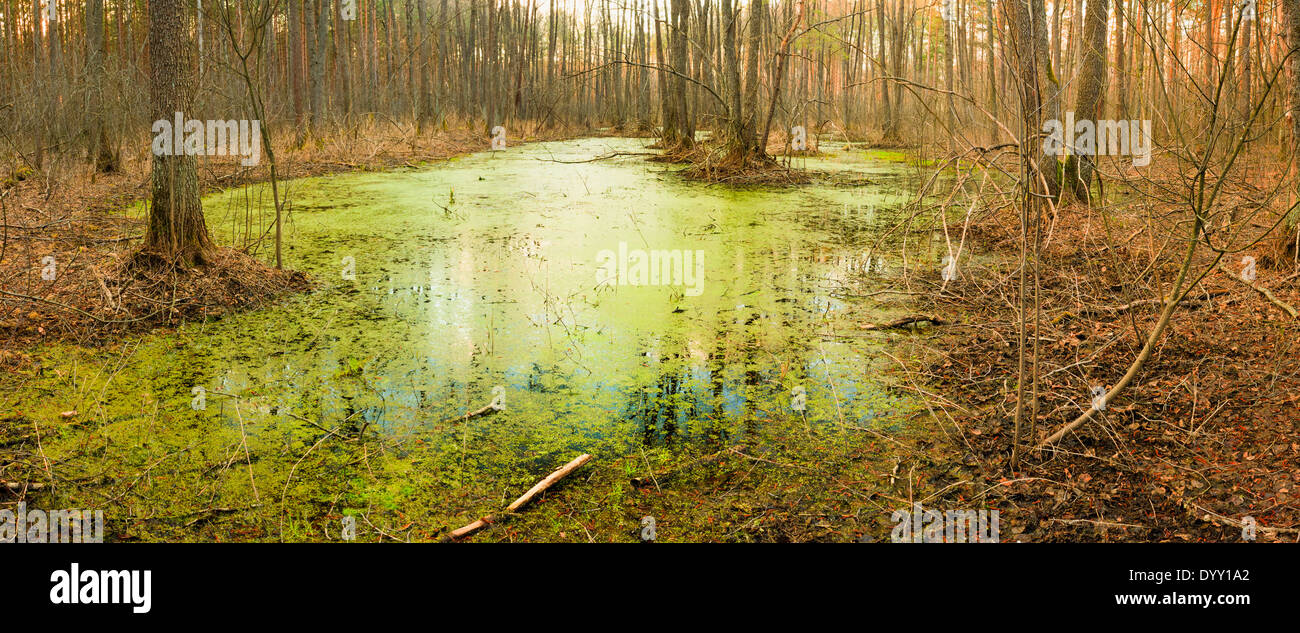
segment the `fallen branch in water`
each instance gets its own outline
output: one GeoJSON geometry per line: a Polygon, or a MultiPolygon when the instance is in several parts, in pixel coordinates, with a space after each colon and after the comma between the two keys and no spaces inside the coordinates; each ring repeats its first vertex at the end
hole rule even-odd
{"type": "Polygon", "coordinates": [[[562,164],[578,164],[589,163],[613,158],[623,156],[658,156],[658,152],[613,152],[608,154],[599,156],[586,160],[566,161],[555,159],[551,159],[535,158],[535,160],[547,162],[552,162],[562,164]]]}
{"type": "Polygon", "coordinates": [[[866,325],[859,326],[863,330],[885,330],[894,329],[917,323],[928,322],[934,325],[944,325],[948,323],[937,316],[915,315],[895,320],[886,324],[866,325]]]}
{"type": "MultiPolygon", "coordinates": [[[[588,454],[583,454],[556,470],[535,485],[508,506],[505,511],[506,514],[513,513],[525,505],[538,495],[586,463],[592,457],[588,454]]],[[[494,522],[494,516],[486,516],[480,519],[453,531],[449,534],[449,539],[458,539],[470,534],[494,522]]]]}
{"type": "Polygon", "coordinates": [[[478,410],[466,414],[459,419],[462,421],[470,419],[478,416],[483,415],[499,410],[499,409],[491,404],[488,404],[478,410]]]}

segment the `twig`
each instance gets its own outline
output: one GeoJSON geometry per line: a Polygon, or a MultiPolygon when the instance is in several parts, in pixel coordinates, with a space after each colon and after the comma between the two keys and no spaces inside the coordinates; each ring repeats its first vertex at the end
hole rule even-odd
{"type": "MultiPolygon", "coordinates": [[[[591,455],[584,453],[553,472],[535,485],[508,506],[505,511],[506,514],[513,513],[525,505],[538,495],[591,459],[591,455]]],[[[493,522],[495,517],[486,516],[478,520],[451,532],[449,536],[450,539],[458,539],[474,532],[493,522]]]]}

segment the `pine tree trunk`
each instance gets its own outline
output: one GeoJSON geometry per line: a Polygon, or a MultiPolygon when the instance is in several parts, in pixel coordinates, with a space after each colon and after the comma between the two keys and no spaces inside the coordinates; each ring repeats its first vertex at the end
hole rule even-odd
{"type": "Polygon", "coordinates": [[[689,0],[672,0],[672,16],[674,27],[670,33],[672,67],[678,74],[672,76],[672,87],[669,97],[674,101],[675,121],[674,138],[679,149],[688,149],[694,146],[694,133],[687,105],[688,82],[682,76],[690,74],[690,66],[687,51],[688,28],[690,16],[690,7],[689,0]]]}
{"type": "Polygon", "coordinates": [[[304,115],[305,117],[304,96],[305,75],[304,70],[304,37],[302,25],[303,17],[303,3],[310,0],[288,0],[287,36],[289,40],[289,59],[288,70],[290,78],[296,135],[294,146],[301,146],[305,138],[304,115]]]}
{"type": "Polygon", "coordinates": [[[331,3],[334,7],[335,47],[340,87],[339,91],[342,102],[341,111],[346,120],[352,112],[352,35],[351,22],[343,19],[341,2],[336,1],[331,3]]]}
{"type": "MultiPolygon", "coordinates": [[[[44,63],[44,49],[42,43],[42,28],[36,26],[33,30],[33,74],[38,77],[43,73],[44,63]]],[[[46,132],[44,124],[38,124],[34,137],[35,145],[33,157],[34,166],[39,169],[43,166],[44,148],[46,137],[46,132]]],[[[40,0],[31,0],[31,16],[33,25],[40,25],[43,21],[43,14],[40,0]]],[[[48,82],[39,82],[36,91],[38,101],[37,106],[43,108],[48,107],[48,100],[46,94],[48,82]]]]}
{"type": "Polygon", "coordinates": [[[88,119],[88,157],[97,172],[111,172],[117,169],[117,158],[108,139],[105,121],[103,93],[104,67],[103,53],[104,43],[104,23],[103,0],[88,0],[85,17],[86,23],[86,34],[87,102],[86,115],[88,119]]]}
{"type": "Polygon", "coordinates": [[[321,0],[307,0],[308,29],[312,32],[309,37],[310,47],[310,84],[311,128],[318,133],[323,127],[324,122],[325,52],[328,40],[328,22],[325,18],[321,0]]]}
{"type": "MultiPolygon", "coordinates": [[[[183,266],[204,263],[212,246],[203,215],[195,156],[185,155],[178,146],[172,155],[154,155],[152,169],[152,195],[148,226],[143,250],[183,266]]],[[[196,70],[194,66],[193,37],[187,21],[186,0],[151,0],[148,19],[150,119],[171,121],[178,111],[188,118],[192,113],[196,91],[196,70]]]]}

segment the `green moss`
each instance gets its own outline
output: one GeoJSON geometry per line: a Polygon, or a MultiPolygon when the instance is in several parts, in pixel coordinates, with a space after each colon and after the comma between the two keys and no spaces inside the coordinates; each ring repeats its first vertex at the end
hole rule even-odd
{"type": "MultiPolygon", "coordinates": [[[[759,511],[760,499],[718,501],[707,494],[741,476],[751,495],[779,494],[797,471],[743,458],[678,478],[654,502],[627,480],[738,444],[772,462],[834,459],[870,478],[862,434],[846,426],[898,428],[917,406],[889,388],[879,340],[822,337],[820,333],[849,331],[862,316],[830,292],[861,267],[861,255],[907,199],[906,168],[859,156],[818,160],[828,170],[866,174],[876,186],[731,189],[684,181],[637,157],[578,164],[559,163],[641,148],[633,139],[593,139],[535,145],[445,162],[426,170],[319,177],[283,183],[293,199],[285,228],[285,266],[311,274],[321,289],[260,310],[148,334],[100,348],[56,347],[33,350],[44,368],[29,381],[0,388],[0,403],[24,424],[38,421],[44,454],[64,482],[42,505],[104,508],[113,540],[337,540],[342,516],[358,516],[358,539],[427,538],[499,509],[550,471],[583,451],[595,456],[588,475],[574,480],[568,505],[544,501],[492,536],[550,541],[568,537],[633,540],[641,513],[662,512],[660,540],[763,538],[739,519],[759,511]],[[596,286],[599,251],[629,248],[703,251],[704,282],[698,297],[671,286],[596,286]],[[492,401],[494,386],[504,386],[505,411],[461,420],[492,401]],[[791,389],[807,390],[807,417],[791,412],[791,389]]],[[[266,188],[257,185],[207,197],[208,225],[219,243],[241,245],[263,234],[273,214],[266,188]]],[[[42,478],[40,469],[23,465],[5,475],[42,478]]]]}

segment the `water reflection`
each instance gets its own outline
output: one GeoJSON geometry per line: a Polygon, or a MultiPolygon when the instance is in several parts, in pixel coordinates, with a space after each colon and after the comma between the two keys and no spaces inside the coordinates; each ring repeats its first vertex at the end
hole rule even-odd
{"type": "MultiPolygon", "coordinates": [[[[314,210],[295,218],[287,263],[323,282],[321,290],[269,308],[182,330],[188,344],[145,352],[105,393],[118,399],[146,384],[201,429],[246,428],[253,442],[284,443],[365,429],[447,450],[494,452],[499,459],[532,459],[571,448],[589,451],[762,441],[762,430],[774,420],[799,419],[804,426],[875,423],[895,401],[874,376],[882,365],[871,339],[825,339],[820,334],[851,328],[837,293],[866,273],[881,274],[890,266],[882,253],[865,253],[904,198],[867,187],[733,190],[683,181],[636,157],[572,165],[538,162],[538,158],[576,159],[639,148],[639,140],[598,139],[517,149],[494,157],[472,157],[420,172],[352,175],[319,179],[295,187],[295,206],[314,210]],[[702,294],[691,297],[674,285],[598,286],[598,255],[623,243],[634,249],[696,251],[704,253],[702,294]],[[226,395],[209,411],[185,411],[194,384],[226,395]],[[504,387],[505,410],[467,420],[461,417],[488,404],[496,386],[504,387]],[[356,280],[339,279],[339,260],[354,257],[356,280]],[[807,391],[807,411],[792,410],[791,389],[807,391]]],[[[242,226],[223,215],[235,207],[218,199],[209,204],[213,227],[242,226]]]]}

